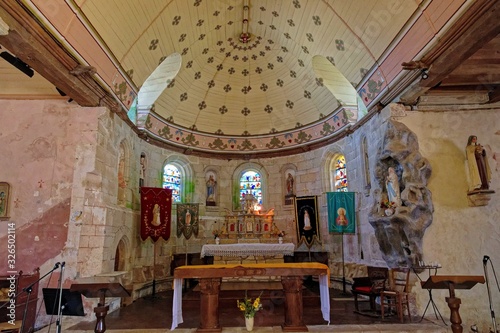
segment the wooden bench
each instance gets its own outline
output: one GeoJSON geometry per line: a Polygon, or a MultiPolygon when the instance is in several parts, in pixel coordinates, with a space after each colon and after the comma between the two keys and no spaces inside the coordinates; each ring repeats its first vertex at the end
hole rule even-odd
{"type": "Polygon", "coordinates": [[[354,297],[355,307],[355,312],[362,314],[372,314],[376,313],[376,305],[375,300],[385,288],[388,281],[388,274],[389,270],[385,267],[380,267],[368,266],[367,268],[368,276],[364,277],[359,277],[353,278],[352,293],[354,297]],[[370,305],[369,313],[364,312],[359,310],[358,295],[368,296],[370,305]]]}

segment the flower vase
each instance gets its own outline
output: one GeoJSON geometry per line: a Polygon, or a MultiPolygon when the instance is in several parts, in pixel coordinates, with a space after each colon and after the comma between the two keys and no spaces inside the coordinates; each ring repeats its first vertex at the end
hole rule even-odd
{"type": "Polygon", "coordinates": [[[220,238],[218,237],[215,238],[215,242],[218,246],[220,243],[220,238]]]}
{"type": "Polygon", "coordinates": [[[392,208],[389,208],[385,209],[385,214],[386,216],[390,216],[394,214],[394,209],[392,208]]]}
{"type": "Polygon", "coordinates": [[[279,237],[278,240],[280,245],[281,244],[283,243],[283,237],[279,237]]]}
{"type": "Polygon", "coordinates": [[[250,318],[245,317],[246,330],[250,332],[251,331],[253,330],[254,322],[254,317],[248,317],[250,318]]]}

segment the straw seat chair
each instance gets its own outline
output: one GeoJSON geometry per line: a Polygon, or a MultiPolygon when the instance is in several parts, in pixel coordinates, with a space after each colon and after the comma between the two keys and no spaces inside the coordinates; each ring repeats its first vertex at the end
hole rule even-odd
{"type": "Polygon", "coordinates": [[[380,293],[380,300],[381,316],[384,320],[385,310],[386,306],[389,312],[395,309],[397,315],[402,324],[404,321],[404,310],[407,310],[409,320],[411,323],[411,318],[409,302],[410,284],[409,286],[410,268],[393,268],[389,270],[389,288],[388,288],[380,293]]]}

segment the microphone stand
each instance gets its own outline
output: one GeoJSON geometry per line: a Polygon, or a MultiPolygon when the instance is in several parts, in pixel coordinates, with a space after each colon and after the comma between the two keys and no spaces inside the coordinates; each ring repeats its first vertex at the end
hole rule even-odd
{"type": "MultiPolygon", "coordinates": [[[[491,264],[491,261],[489,257],[485,255],[483,258],[483,266],[486,283],[489,302],[490,311],[492,320],[493,329],[492,333],[498,333],[497,328],[496,320],[495,317],[495,313],[492,304],[491,292],[490,291],[489,283],[487,271],[487,263],[489,259],[491,264]]],[[[493,271],[495,274],[494,270],[493,271]]]]}
{"type": "Polygon", "coordinates": [[[56,323],[56,333],[61,333],[61,323],[63,306],[61,305],[62,301],[62,283],[64,270],[65,266],[65,262],[61,262],[61,272],[58,283],[59,296],[58,303],[58,311],[56,323]]]}
{"type": "MultiPolygon", "coordinates": [[[[27,293],[27,297],[23,314],[22,323],[20,331],[22,333],[24,333],[24,329],[25,323],[27,316],[28,307],[30,299],[31,294],[33,290],[33,286],[36,284],[48,275],[50,274],[58,268],[60,264],[58,261],[51,270],[41,277],[23,289],[15,295],[12,299],[15,300],[21,295],[24,293],[27,293]]],[[[0,306],[0,309],[4,307],[11,302],[7,302],[0,306]]]]}

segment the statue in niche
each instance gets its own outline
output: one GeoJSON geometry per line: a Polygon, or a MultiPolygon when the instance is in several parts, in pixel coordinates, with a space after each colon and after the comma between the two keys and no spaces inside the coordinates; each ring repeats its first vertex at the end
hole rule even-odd
{"type": "Polygon", "coordinates": [[[386,178],[386,187],[388,198],[389,203],[394,203],[394,207],[398,207],[402,205],[400,192],[399,181],[398,177],[393,167],[389,167],[388,170],[388,175],[386,178]]]}
{"type": "Polygon", "coordinates": [[[293,195],[294,193],[294,179],[291,173],[288,173],[287,180],[286,178],[287,195],[293,195]]]}
{"type": "Polygon", "coordinates": [[[432,170],[428,161],[420,154],[417,136],[407,126],[392,119],[388,119],[384,127],[384,135],[380,139],[380,145],[375,156],[373,189],[372,194],[374,199],[372,208],[367,219],[373,228],[383,258],[389,267],[408,266],[416,266],[423,257],[423,237],[427,228],[432,224],[434,211],[431,193],[427,186],[432,170]],[[398,203],[402,205],[396,208],[397,214],[388,216],[384,213],[385,203],[394,201],[394,206],[398,203]],[[396,185],[396,179],[389,167],[394,168],[394,173],[402,186],[396,185]],[[389,199],[389,193],[395,194],[387,186],[392,186],[396,195],[389,199]],[[391,176],[394,182],[390,182],[391,176]],[[398,197],[398,190],[401,191],[398,197]]]}
{"type": "Polygon", "coordinates": [[[143,187],[144,186],[144,182],[146,171],[146,157],[144,153],[141,153],[140,160],[139,186],[139,187],[143,187]]]}
{"type": "Polygon", "coordinates": [[[206,201],[206,205],[209,206],[214,206],[216,205],[215,194],[217,183],[215,179],[214,174],[211,173],[208,178],[206,182],[207,194],[206,201]]]}
{"type": "Polygon", "coordinates": [[[285,181],[286,188],[285,201],[285,205],[291,205],[294,203],[295,191],[294,184],[295,180],[293,175],[292,172],[288,172],[285,181]]]}
{"type": "Polygon", "coordinates": [[[491,179],[491,171],[488,162],[486,152],[483,146],[477,142],[477,137],[476,135],[469,136],[466,148],[466,156],[469,173],[469,191],[489,190],[489,183],[491,179]]]}

